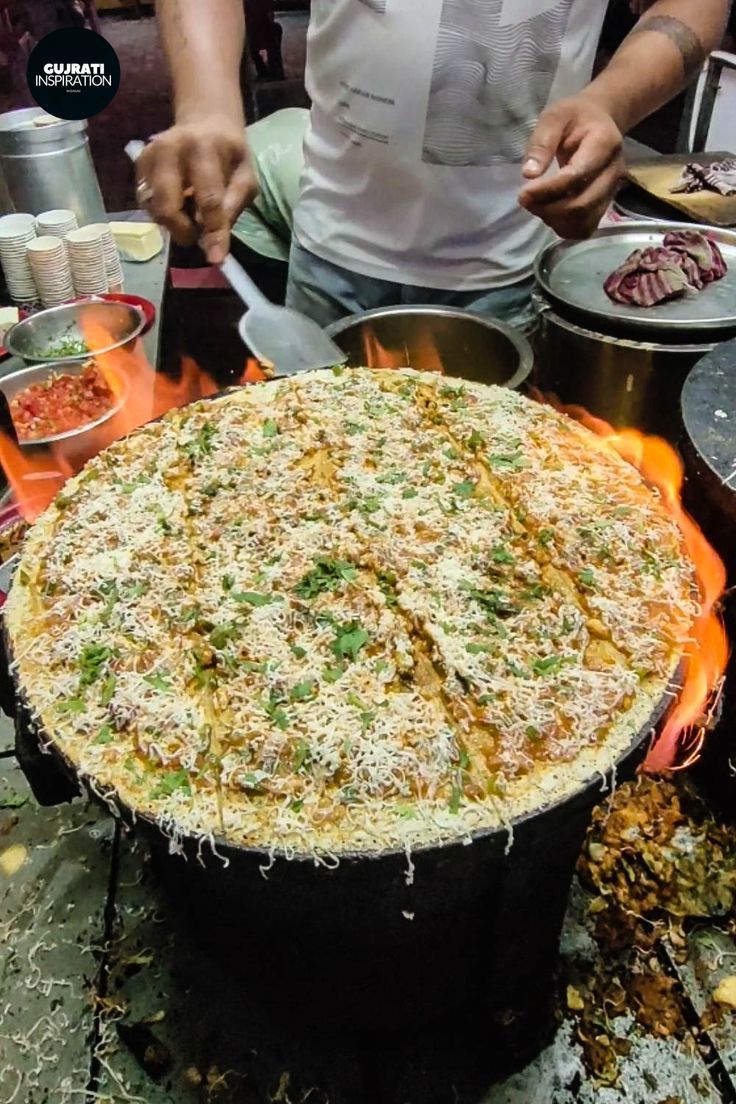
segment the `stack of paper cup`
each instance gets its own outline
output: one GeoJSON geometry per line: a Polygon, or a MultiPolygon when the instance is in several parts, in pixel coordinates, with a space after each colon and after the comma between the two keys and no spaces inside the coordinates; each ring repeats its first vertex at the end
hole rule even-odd
{"type": "Polygon", "coordinates": [[[38,297],[35,283],[26,250],[27,244],[36,238],[35,218],[28,214],[11,214],[0,218],[0,258],[10,296],[15,303],[30,304],[37,302],[38,297]]]}
{"type": "Polygon", "coordinates": [[[80,295],[93,295],[107,292],[108,285],[101,225],[93,224],[70,232],[67,236],[66,241],[75,290],[80,295]]]}
{"type": "Polygon", "coordinates": [[[39,236],[51,235],[60,238],[64,238],[72,231],[78,228],[77,218],[73,211],[65,209],[58,209],[44,212],[38,215],[36,221],[37,232],[39,236]]]}
{"type": "Polygon", "coordinates": [[[74,297],[74,289],[71,270],[65,242],[60,238],[48,235],[39,237],[27,244],[27,254],[41,301],[44,307],[58,306],[74,297]]]}
{"type": "Polygon", "coordinates": [[[101,223],[92,225],[101,231],[108,286],[106,290],[113,291],[123,291],[124,279],[118,248],[108,223],[101,223]]]}

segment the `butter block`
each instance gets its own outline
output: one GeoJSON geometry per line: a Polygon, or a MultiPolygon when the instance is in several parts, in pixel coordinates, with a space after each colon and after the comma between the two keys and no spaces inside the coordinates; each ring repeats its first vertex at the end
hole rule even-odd
{"type": "Polygon", "coordinates": [[[146,262],[159,254],[164,249],[164,242],[160,229],[155,223],[139,222],[111,221],[109,225],[118,248],[123,259],[135,262],[146,262]]]}
{"type": "Polygon", "coordinates": [[[19,321],[19,312],[17,308],[13,307],[4,307],[0,309],[0,340],[4,337],[6,332],[19,321]]]}

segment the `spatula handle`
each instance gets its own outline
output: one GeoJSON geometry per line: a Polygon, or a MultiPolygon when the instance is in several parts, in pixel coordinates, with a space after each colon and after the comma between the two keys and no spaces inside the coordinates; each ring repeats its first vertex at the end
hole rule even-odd
{"type": "Polygon", "coordinates": [[[269,305],[269,301],[232,255],[228,254],[220,267],[223,274],[239,297],[248,307],[253,308],[259,305],[269,305]]]}

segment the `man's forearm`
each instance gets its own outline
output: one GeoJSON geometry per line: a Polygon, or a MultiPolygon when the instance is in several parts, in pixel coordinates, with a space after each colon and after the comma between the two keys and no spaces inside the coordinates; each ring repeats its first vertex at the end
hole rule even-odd
{"type": "Polygon", "coordinates": [[[208,114],[226,115],[237,121],[244,122],[240,86],[240,68],[245,38],[243,0],[157,0],[157,14],[162,39],[172,75],[177,123],[208,114]]]}
{"type": "Polygon", "coordinates": [[[583,93],[605,108],[624,133],[673,97],[694,78],[708,54],[720,44],[730,8],[729,0],[659,0],[650,6],[625,40],[608,65],[583,93]]]}

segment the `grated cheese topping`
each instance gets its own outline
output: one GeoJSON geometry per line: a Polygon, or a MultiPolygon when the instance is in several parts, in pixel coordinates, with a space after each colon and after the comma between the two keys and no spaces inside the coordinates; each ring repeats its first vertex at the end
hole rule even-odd
{"type": "Polygon", "coordinates": [[[39,724],[98,793],[112,788],[132,808],[184,833],[284,852],[325,855],[417,846],[495,827],[559,798],[614,762],[649,719],[673,677],[698,608],[694,574],[675,524],[635,470],[579,425],[510,391],[404,370],[387,373],[362,370],[321,372],[247,388],[176,411],[109,447],[70,482],[30,533],[5,611],[19,679],[39,724]]]}

